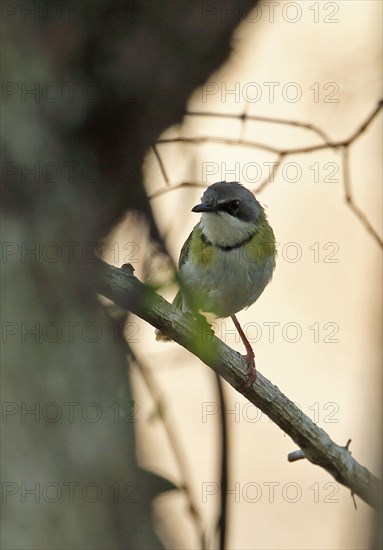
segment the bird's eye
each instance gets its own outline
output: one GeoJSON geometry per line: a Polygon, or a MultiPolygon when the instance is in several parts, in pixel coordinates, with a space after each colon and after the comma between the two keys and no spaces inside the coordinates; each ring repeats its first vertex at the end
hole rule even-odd
{"type": "Polygon", "coordinates": [[[225,205],[225,210],[230,214],[235,215],[238,211],[240,203],[240,202],[238,199],[227,202],[225,205]]]}

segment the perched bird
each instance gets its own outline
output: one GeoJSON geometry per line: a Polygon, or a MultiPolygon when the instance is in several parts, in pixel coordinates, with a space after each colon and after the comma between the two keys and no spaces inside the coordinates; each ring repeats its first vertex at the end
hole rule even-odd
{"type": "MultiPolygon", "coordinates": [[[[253,194],[238,182],[216,182],[207,188],[201,199],[201,203],[192,208],[192,212],[201,213],[201,217],[182,247],[179,260],[179,270],[182,287],[172,303],[184,311],[195,312],[209,312],[220,318],[231,317],[246,349],[246,358],[249,370],[249,376],[245,388],[249,387],[256,377],[254,352],[236,317],[236,313],[248,307],[257,300],[271,279],[275,265],[276,250],[274,233],[267,220],[265,212],[253,194]]],[[[161,333],[157,331],[157,340],[166,340],[161,333]]]]}

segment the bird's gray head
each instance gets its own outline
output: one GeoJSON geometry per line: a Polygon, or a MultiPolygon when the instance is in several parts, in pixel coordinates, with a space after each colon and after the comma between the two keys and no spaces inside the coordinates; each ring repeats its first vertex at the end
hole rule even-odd
{"type": "Polygon", "coordinates": [[[233,247],[243,242],[254,234],[256,229],[257,224],[262,218],[263,209],[252,193],[237,182],[217,182],[206,189],[201,199],[201,203],[195,206],[192,211],[201,213],[201,218],[200,225],[204,235],[212,243],[221,247],[233,247]]]}
{"type": "Polygon", "coordinates": [[[207,188],[201,199],[201,203],[192,209],[193,212],[198,212],[205,213],[209,212],[218,214],[224,212],[236,218],[245,222],[256,223],[259,216],[263,209],[252,192],[247,189],[237,182],[227,182],[223,181],[215,183],[207,188]]]}

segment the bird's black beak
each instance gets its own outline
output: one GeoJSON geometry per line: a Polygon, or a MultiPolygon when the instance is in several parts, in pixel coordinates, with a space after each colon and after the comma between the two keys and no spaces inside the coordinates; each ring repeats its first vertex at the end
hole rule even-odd
{"type": "Polygon", "coordinates": [[[203,203],[202,203],[193,207],[191,211],[196,213],[213,212],[217,212],[217,208],[209,204],[203,203]]]}

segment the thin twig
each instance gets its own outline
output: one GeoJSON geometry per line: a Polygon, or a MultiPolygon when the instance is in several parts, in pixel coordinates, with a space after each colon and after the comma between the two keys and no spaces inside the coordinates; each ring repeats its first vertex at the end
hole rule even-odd
{"type": "Polygon", "coordinates": [[[279,154],[276,161],[275,162],[275,167],[273,167],[273,169],[272,176],[269,176],[264,179],[253,192],[255,194],[260,194],[263,190],[274,178],[281,167],[282,161],[284,157],[284,155],[283,154],[279,154]]]}
{"type": "Polygon", "coordinates": [[[383,106],[383,98],[381,99],[380,99],[376,106],[365,120],[349,139],[344,142],[343,145],[346,146],[350,145],[358,138],[359,138],[369,126],[378,114],[382,108],[383,106]]]}
{"type": "Polygon", "coordinates": [[[177,190],[183,188],[201,188],[206,189],[206,185],[199,182],[182,182],[182,183],[175,185],[170,188],[168,187],[160,189],[152,193],[149,198],[152,199],[157,197],[168,192],[168,191],[172,191],[177,190]]]}
{"type": "Polygon", "coordinates": [[[343,180],[344,183],[345,197],[346,202],[352,211],[363,225],[365,228],[373,237],[380,246],[383,246],[383,241],[371,224],[367,217],[355,203],[352,196],[351,184],[351,180],[349,166],[349,151],[348,147],[345,147],[342,152],[343,180]]]}
{"type": "Polygon", "coordinates": [[[219,424],[221,436],[221,462],[220,469],[221,473],[220,480],[220,510],[217,525],[219,532],[219,550],[226,550],[227,525],[228,513],[227,490],[228,486],[229,466],[228,456],[229,444],[229,439],[226,412],[226,407],[223,383],[221,377],[216,373],[216,384],[218,396],[219,416],[219,424]]]}
{"type": "MultiPolygon", "coordinates": [[[[157,141],[157,144],[184,143],[199,145],[200,144],[210,143],[214,143],[226,145],[230,146],[232,145],[259,149],[276,154],[280,153],[280,149],[263,143],[250,141],[246,140],[216,137],[207,136],[193,137],[194,138],[188,137],[179,136],[174,138],[164,138],[157,141]]],[[[321,148],[326,147],[324,144],[321,148]]]]}
{"type": "MultiPolygon", "coordinates": [[[[198,137],[192,138],[182,137],[178,137],[159,140],[157,143],[172,143],[181,142],[198,144],[201,143],[220,143],[228,145],[236,145],[265,150],[276,154],[291,155],[308,153],[328,148],[333,148],[346,147],[350,145],[365,132],[380,111],[383,105],[383,100],[380,100],[371,112],[357,129],[353,132],[349,138],[337,141],[333,141],[327,137],[323,131],[314,125],[291,120],[275,119],[264,117],[254,117],[246,115],[247,120],[263,120],[270,123],[274,122],[280,124],[303,127],[319,133],[324,143],[305,147],[282,149],[265,144],[244,140],[236,140],[228,138],[208,137],[198,137]]],[[[205,116],[216,116],[222,118],[226,117],[240,119],[245,115],[239,115],[219,113],[209,113],[205,116]]],[[[202,112],[197,114],[202,117],[202,112]]]]}
{"type": "MultiPolygon", "coordinates": [[[[215,143],[230,146],[236,146],[260,149],[277,155],[278,159],[276,169],[280,168],[281,161],[284,157],[302,154],[307,154],[328,149],[342,149],[343,182],[346,198],[346,203],[359,220],[380,246],[383,247],[383,241],[371,224],[367,217],[356,204],[352,195],[348,161],[349,147],[364,133],[374,120],[382,108],[383,104],[383,98],[376,105],[371,112],[355,131],[347,139],[332,141],[323,130],[313,124],[275,118],[247,115],[245,111],[241,114],[192,111],[187,113],[186,116],[227,118],[242,120],[241,137],[237,139],[205,136],[189,138],[180,136],[174,138],[160,139],[157,144],[180,143],[198,144],[215,143]],[[242,139],[244,121],[257,121],[301,127],[314,132],[322,139],[324,143],[302,147],[286,149],[282,149],[266,144],[242,139]]],[[[151,199],[167,192],[186,187],[206,187],[205,185],[195,182],[183,182],[181,183],[158,190],[149,197],[151,199]]],[[[259,194],[270,182],[270,177],[266,177],[258,186],[254,192],[259,194]]],[[[157,152],[159,160],[161,155],[157,152]]]]}
{"type": "Polygon", "coordinates": [[[165,183],[168,187],[171,185],[163,162],[160,155],[159,154],[155,145],[153,145],[152,148],[154,154],[158,162],[161,173],[164,179],[165,183]]]}
{"type": "Polygon", "coordinates": [[[184,116],[209,117],[214,117],[236,119],[240,119],[244,121],[264,122],[273,124],[286,125],[298,127],[314,132],[325,142],[331,141],[324,131],[318,127],[310,123],[305,123],[293,120],[284,119],[260,116],[256,115],[249,115],[245,112],[241,115],[235,114],[198,111],[188,111],[184,116]]]}
{"type": "MultiPolygon", "coordinates": [[[[240,137],[239,139],[242,140],[244,137],[246,125],[247,120],[249,120],[249,115],[248,117],[247,111],[249,107],[249,103],[246,103],[245,106],[244,110],[240,118],[241,118],[241,122],[240,137]]],[[[201,116],[201,114],[202,113],[197,113],[196,116],[201,116]]],[[[202,116],[205,116],[204,113],[202,116]]]]}
{"type": "Polygon", "coordinates": [[[158,385],[152,372],[143,364],[142,360],[139,360],[132,354],[134,361],[152,397],[154,402],[158,408],[162,422],[182,479],[182,487],[188,500],[189,510],[195,524],[202,550],[207,548],[206,536],[202,519],[198,507],[194,498],[190,480],[192,477],[188,466],[186,457],[180,444],[179,439],[173,428],[173,424],[169,420],[165,404],[165,400],[162,395],[158,385]]]}

